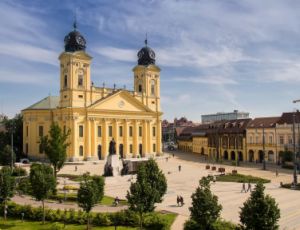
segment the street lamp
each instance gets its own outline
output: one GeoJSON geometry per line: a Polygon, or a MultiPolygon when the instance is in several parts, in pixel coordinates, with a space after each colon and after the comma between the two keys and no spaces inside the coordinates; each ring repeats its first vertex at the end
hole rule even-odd
{"type": "Polygon", "coordinates": [[[265,155],[265,131],[264,124],[262,125],[263,131],[262,129],[263,133],[263,140],[262,138],[263,144],[263,170],[266,170],[266,166],[265,155]]]}
{"type": "MultiPolygon", "coordinates": [[[[295,117],[296,115],[297,114],[293,113],[293,139],[294,161],[294,166],[293,179],[293,183],[295,187],[297,184],[297,161],[296,163],[297,158],[296,147],[296,143],[295,126],[295,117]]],[[[293,103],[295,103],[300,102],[300,100],[294,100],[293,103]]],[[[299,136],[299,133],[298,134],[299,136]]]]}

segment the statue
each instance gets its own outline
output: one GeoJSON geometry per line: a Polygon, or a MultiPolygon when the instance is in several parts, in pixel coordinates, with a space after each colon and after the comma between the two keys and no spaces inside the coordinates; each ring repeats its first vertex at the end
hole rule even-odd
{"type": "Polygon", "coordinates": [[[116,154],[116,142],[114,141],[114,137],[110,142],[109,145],[109,155],[113,155],[116,154]]]}

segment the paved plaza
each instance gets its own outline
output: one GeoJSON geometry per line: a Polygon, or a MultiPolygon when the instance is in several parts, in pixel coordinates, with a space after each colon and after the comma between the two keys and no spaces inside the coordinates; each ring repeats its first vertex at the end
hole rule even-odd
{"type": "MultiPolygon", "coordinates": [[[[205,170],[206,163],[202,161],[197,154],[175,152],[175,157],[172,157],[172,154],[166,153],[164,157],[157,159],[158,164],[165,174],[167,178],[168,188],[167,192],[162,203],[157,205],[157,210],[165,210],[177,213],[179,214],[171,229],[183,229],[183,223],[189,216],[189,211],[188,209],[191,205],[191,194],[194,192],[200,178],[217,172],[205,170]],[[178,207],[176,201],[177,194],[183,196],[185,204],[183,207],[178,207]],[[181,165],[181,171],[177,170],[179,165],[181,165]],[[168,155],[169,159],[165,159],[168,155]]],[[[243,167],[225,166],[226,172],[230,172],[233,169],[237,169],[240,174],[259,176],[264,178],[271,179],[271,183],[266,184],[266,192],[276,199],[279,205],[281,212],[280,229],[300,229],[300,191],[296,191],[279,188],[280,182],[290,182],[292,179],[292,171],[284,170],[279,169],[279,176],[276,177],[275,172],[276,166],[268,167],[271,170],[263,171],[260,164],[254,164],[243,167]]],[[[241,193],[242,184],[238,183],[224,182],[215,182],[211,187],[214,194],[218,196],[219,202],[223,207],[221,215],[225,220],[229,220],[238,223],[239,221],[239,210],[245,200],[249,197],[250,193],[241,193]]],[[[135,177],[129,176],[110,177],[106,178],[105,194],[113,197],[117,196],[124,200],[130,185],[130,181],[135,177]]],[[[81,174],[87,172],[100,175],[103,173],[104,161],[93,162],[88,162],[77,166],[77,172],[74,165],[66,165],[59,173],[81,174]]],[[[95,211],[104,211],[101,207],[95,211]]],[[[115,211],[110,209],[106,211],[115,211]]]]}

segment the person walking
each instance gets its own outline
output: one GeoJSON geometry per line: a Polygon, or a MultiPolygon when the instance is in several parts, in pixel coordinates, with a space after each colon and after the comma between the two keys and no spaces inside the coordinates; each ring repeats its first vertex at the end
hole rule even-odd
{"type": "Polygon", "coordinates": [[[182,196],[180,196],[181,206],[185,205],[184,204],[184,201],[182,196]]]}
{"type": "Polygon", "coordinates": [[[252,183],[248,182],[248,187],[247,192],[250,191],[251,192],[252,191],[251,188],[251,184],[252,183]]]}
{"type": "Polygon", "coordinates": [[[180,200],[180,198],[177,194],[177,206],[179,206],[180,200]]]}
{"type": "Polygon", "coordinates": [[[243,181],[241,193],[244,192],[246,192],[245,183],[243,181]]]}
{"type": "Polygon", "coordinates": [[[179,165],[178,167],[179,173],[181,170],[181,165],[179,165]]]}
{"type": "Polygon", "coordinates": [[[276,173],[275,171],[276,177],[278,177],[279,173],[278,174],[278,169],[276,169],[276,173]]]}

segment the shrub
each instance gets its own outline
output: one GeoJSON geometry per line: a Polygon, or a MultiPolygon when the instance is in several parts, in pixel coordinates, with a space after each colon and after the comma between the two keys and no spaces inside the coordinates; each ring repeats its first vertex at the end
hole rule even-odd
{"type": "Polygon", "coordinates": [[[27,176],[27,172],[24,168],[18,167],[14,167],[13,170],[12,176],[16,176],[14,177],[21,176],[27,176]]]}
{"type": "Polygon", "coordinates": [[[144,218],[144,226],[146,229],[153,230],[164,230],[168,229],[168,225],[167,221],[160,216],[156,213],[148,213],[150,214],[146,214],[144,218]]]}
{"type": "Polygon", "coordinates": [[[31,195],[32,193],[32,189],[31,184],[28,177],[24,177],[26,178],[21,178],[17,179],[17,185],[16,189],[20,194],[31,195]]]}

